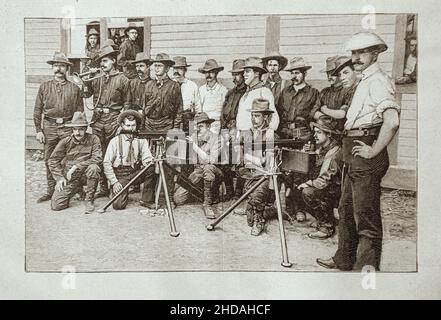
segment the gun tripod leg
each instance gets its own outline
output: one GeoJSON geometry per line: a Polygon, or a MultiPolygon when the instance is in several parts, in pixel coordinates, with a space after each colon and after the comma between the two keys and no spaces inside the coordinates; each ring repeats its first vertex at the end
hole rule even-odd
{"type": "Polygon", "coordinates": [[[248,190],[220,216],[212,223],[206,226],[206,230],[210,231],[214,230],[215,226],[234,210],[245,198],[247,198],[250,193],[251,193],[264,182],[267,177],[263,176],[248,190]]]}
{"type": "Polygon", "coordinates": [[[165,175],[163,167],[163,160],[158,161],[160,173],[160,179],[162,180],[162,184],[165,198],[167,206],[167,214],[169,219],[170,227],[171,230],[170,235],[173,237],[178,237],[180,233],[177,231],[174,219],[173,208],[172,208],[169,196],[165,175]]]}
{"type": "Polygon", "coordinates": [[[277,176],[278,175],[272,175],[273,182],[274,186],[274,190],[276,199],[276,203],[278,220],[280,236],[281,245],[282,253],[282,260],[283,258],[281,265],[284,267],[291,267],[292,263],[289,262],[287,249],[287,245],[285,236],[285,232],[281,207],[280,195],[278,187],[277,176]]]}

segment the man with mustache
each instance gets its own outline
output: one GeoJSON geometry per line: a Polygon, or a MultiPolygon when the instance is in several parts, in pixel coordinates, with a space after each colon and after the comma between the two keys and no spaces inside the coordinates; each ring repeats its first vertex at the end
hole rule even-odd
{"type": "Polygon", "coordinates": [[[66,79],[66,74],[69,68],[72,64],[63,53],[56,52],[52,60],[46,62],[51,65],[54,76],[54,78],[41,84],[38,91],[35,103],[33,117],[36,130],[36,139],[42,144],[44,144],[44,158],[46,169],[47,189],[46,193],[37,200],[37,202],[47,201],[51,199],[56,183],[50,171],[48,164],[49,157],[60,140],[70,135],[71,130],[63,125],[67,122],[71,120],[74,112],[84,110],[83,100],[81,96],[81,90],[73,83],[66,79]]]}
{"type": "Polygon", "coordinates": [[[142,51],[137,43],[138,33],[138,29],[134,23],[129,23],[129,27],[124,30],[124,32],[127,38],[125,40],[120,46],[118,58],[118,65],[122,67],[123,71],[127,78],[132,79],[136,77],[137,75],[134,65],[129,62],[136,59],[136,55],[142,51]]]}
{"type": "Polygon", "coordinates": [[[181,86],[181,91],[183,103],[183,109],[184,111],[188,110],[192,112],[200,112],[201,110],[200,99],[197,84],[186,77],[187,69],[192,65],[187,64],[186,57],[181,56],[177,56],[173,58],[175,63],[173,66],[173,76],[174,80],[178,82],[181,86]]]}
{"type": "MultiPolygon", "coordinates": [[[[204,196],[203,208],[206,219],[212,219],[216,218],[216,208],[212,206],[213,202],[214,183],[222,178],[222,172],[218,165],[220,162],[223,142],[222,137],[211,131],[210,127],[214,120],[209,118],[205,112],[200,112],[195,115],[194,119],[194,123],[196,127],[196,132],[187,138],[193,151],[197,157],[197,162],[193,171],[189,176],[189,180],[194,184],[198,184],[203,182],[204,196]]],[[[181,187],[175,193],[180,195],[180,203],[184,203],[189,198],[189,192],[181,187]]]]}
{"type": "Polygon", "coordinates": [[[101,169],[102,155],[101,145],[99,139],[96,135],[86,133],[88,123],[86,119],[86,115],[82,112],[75,112],[72,121],[66,124],[65,127],[72,128],[72,134],[64,138],[58,143],[50,157],[48,163],[51,172],[56,181],[55,191],[52,196],[51,201],[51,208],[55,211],[63,210],[69,206],[70,199],[80,190],[82,190],[84,184],[88,185],[85,200],[85,213],[88,214],[94,212],[94,195],[97,187],[101,169]]]}
{"type": "MultiPolygon", "coordinates": [[[[152,162],[153,158],[146,139],[140,139],[133,135],[142,122],[142,117],[140,113],[134,110],[125,110],[118,117],[118,122],[121,128],[120,133],[111,140],[107,149],[103,162],[104,172],[112,188],[112,196],[114,196],[122,190],[124,186],[138,174],[142,166],[147,166],[152,162]]],[[[141,203],[147,202],[149,195],[147,178],[154,174],[154,166],[150,166],[144,174],[138,179],[139,183],[144,181],[144,189],[142,193],[141,203]]],[[[125,209],[128,203],[129,197],[128,189],[116,199],[112,204],[114,209],[118,210],[125,209]]]]}
{"type": "Polygon", "coordinates": [[[344,170],[342,193],[339,206],[339,226],[338,249],[334,256],[328,259],[317,259],[318,264],[327,268],[337,268],[341,270],[352,270],[361,271],[366,265],[376,269],[380,269],[382,245],[382,220],[380,207],[381,181],[388,169],[389,165],[387,147],[399,128],[399,116],[400,108],[395,99],[395,87],[389,76],[381,69],[377,61],[379,54],[387,50],[388,46],[379,36],[371,32],[361,32],[353,35],[346,44],[345,49],[352,52],[352,63],[354,67],[361,75],[361,79],[356,89],[346,116],[345,129],[342,148],[343,152],[344,170]]]}
{"type": "MultiPolygon", "coordinates": [[[[221,122],[221,129],[228,129],[229,134],[227,138],[230,142],[236,140],[237,136],[236,120],[239,103],[240,100],[247,88],[244,79],[244,74],[245,59],[235,59],[233,63],[231,72],[235,86],[227,92],[223,106],[220,122],[221,122]]],[[[233,179],[236,173],[233,169],[234,167],[232,162],[230,165],[223,166],[224,180],[226,191],[226,201],[234,197],[238,199],[242,193],[244,180],[237,176],[236,188],[234,191],[234,184],[233,179]]]]}
{"type": "Polygon", "coordinates": [[[281,79],[280,72],[286,67],[288,63],[288,59],[286,57],[282,56],[277,52],[272,52],[267,56],[262,58],[263,65],[268,72],[263,78],[263,81],[266,86],[271,89],[275,99],[275,103],[278,103],[280,95],[282,91],[285,86],[285,81],[281,79]]]}
{"type": "Polygon", "coordinates": [[[145,100],[145,94],[147,83],[151,80],[150,75],[150,66],[152,63],[149,55],[143,52],[141,52],[136,55],[136,59],[130,63],[135,66],[137,77],[129,80],[129,99],[130,108],[139,112],[142,114],[145,100]]]}
{"type": "MultiPolygon", "coordinates": [[[[101,49],[97,59],[100,63],[101,70],[105,76],[93,80],[85,82],[83,89],[84,95],[87,98],[93,95],[94,110],[93,108],[92,125],[93,133],[97,135],[100,139],[104,157],[110,139],[115,135],[118,128],[117,118],[121,110],[130,106],[129,83],[129,79],[123,74],[116,69],[118,51],[111,46],[105,46],[101,49]]],[[[100,190],[96,198],[109,196],[109,191],[107,181],[102,170],[100,182],[100,190]]]]}
{"type": "MultiPolygon", "coordinates": [[[[251,121],[252,126],[246,131],[242,132],[243,146],[241,147],[244,160],[244,167],[239,170],[239,174],[246,180],[244,192],[249,188],[258,180],[262,177],[262,174],[274,172],[275,166],[274,141],[277,137],[273,129],[270,128],[271,118],[276,111],[271,110],[269,101],[265,99],[255,99],[252,104],[250,109],[246,109],[250,114],[251,121]],[[266,146],[265,150],[262,149],[263,144],[266,146]]],[[[269,178],[268,178],[248,196],[248,202],[246,208],[247,222],[251,229],[251,235],[258,236],[264,231],[265,225],[264,210],[271,194],[270,189],[269,178]]]]}
{"type": "Polygon", "coordinates": [[[312,121],[315,111],[313,108],[318,104],[319,91],[306,83],[307,70],[312,67],[305,64],[304,58],[296,57],[291,60],[288,68],[285,69],[291,73],[292,85],[288,86],[283,89],[277,104],[281,118],[281,122],[279,128],[280,133],[283,138],[299,138],[304,141],[308,141],[311,137],[309,126],[309,122],[312,121]]]}
{"type": "MultiPolygon", "coordinates": [[[[144,121],[146,130],[151,131],[166,131],[180,128],[182,120],[183,105],[180,84],[170,79],[168,75],[169,70],[176,63],[165,53],[158,53],[153,61],[153,65],[155,73],[155,79],[147,83],[145,94],[144,121]]],[[[152,209],[156,208],[153,202],[153,197],[155,193],[155,188],[157,181],[158,175],[152,175],[147,182],[148,189],[151,196],[143,205],[152,209]]],[[[170,199],[173,199],[174,189],[174,181],[172,173],[168,170],[165,171],[170,199]]],[[[176,204],[171,200],[173,207],[176,204]]]]}
{"type": "Polygon", "coordinates": [[[252,126],[252,122],[247,110],[251,109],[253,103],[255,99],[264,99],[268,101],[269,107],[273,112],[270,118],[269,127],[273,130],[277,130],[279,123],[279,116],[276,110],[274,102],[274,97],[270,89],[265,86],[261,79],[263,74],[267,73],[263,66],[262,59],[255,57],[249,57],[245,59],[244,72],[244,80],[247,87],[245,92],[240,99],[237,113],[236,124],[237,129],[241,131],[248,131],[252,126]]]}
{"type": "Polygon", "coordinates": [[[222,109],[225,99],[227,92],[227,88],[218,82],[217,78],[220,71],[224,70],[224,67],[219,65],[215,59],[208,59],[205,63],[203,67],[197,70],[201,73],[205,75],[206,83],[199,88],[199,94],[201,101],[201,111],[207,113],[210,118],[216,120],[211,126],[211,130],[216,133],[220,133],[220,120],[222,109]]]}

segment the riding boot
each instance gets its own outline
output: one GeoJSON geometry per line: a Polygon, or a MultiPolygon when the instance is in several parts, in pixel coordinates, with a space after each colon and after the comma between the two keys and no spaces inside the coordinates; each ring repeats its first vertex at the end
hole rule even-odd
{"type": "Polygon", "coordinates": [[[242,177],[237,177],[235,189],[234,194],[234,200],[236,200],[240,198],[243,195],[245,179],[241,178],[242,177]]]}
{"type": "Polygon", "coordinates": [[[100,187],[100,191],[95,195],[95,198],[106,197],[108,197],[110,193],[107,182],[106,178],[101,176],[99,183],[100,187]]]}
{"type": "Polygon", "coordinates": [[[215,219],[216,215],[214,208],[212,206],[213,203],[212,196],[213,181],[210,181],[204,180],[204,199],[203,208],[206,218],[211,219],[215,219]]]}
{"type": "Polygon", "coordinates": [[[85,200],[85,214],[89,214],[93,212],[95,208],[94,205],[94,197],[97,187],[98,183],[98,179],[93,178],[89,178],[87,182],[87,190],[85,200]]]}

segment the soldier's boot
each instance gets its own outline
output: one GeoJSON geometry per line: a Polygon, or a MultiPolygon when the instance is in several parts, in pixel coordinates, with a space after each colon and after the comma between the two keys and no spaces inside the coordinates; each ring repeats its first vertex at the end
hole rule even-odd
{"type": "Polygon", "coordinates": [[[215,219],[216,217],[216,213],[212,205],[213,203],[212,195],[213,183],[212,181],[208,181],[204,180],[204,199],[203,208],[205,216],[208,219],[215,219]]]}
{"type": "Polygon", "coordinates": [[[95,210],[94,201],[94,197],[97,187],[98,183],[98,179],[89,178],[87,182],[87,190],[85,198],[85,214],[90,214],[95,210]]]}
{"type": "Polygon", "coordinates": [[[233,199],[234,197],[234,187],[232,179],[231,181],[227,180],[226,182],[225,180],[226,195],[225,193],[224,201],[229,201],[233,199]]]}
{"type": "Polygon", "coordinates": [[[246,208],[247,223],[249,227],[253,227],[254,221],[254,207],[249,204],[248,204],[246,208]]]}
{"type": "Polygon", "coordinates": [[[99,192],[95,194],[95,199],[102,197],[108,197],[110,193],[108,186],[107,181],[105,178],[101,178],[99,183],[100,187],[100,191],[99,192]]]}
{"type": "Polygon", "coordinates": [[[42,196],[38,199],[37,198],[37,203],[45,202],[46,201],[51,200],[53,192],[52,190],[52,192],[48,192],[42,196]]]}
{"type": "Polygon", "coordinates": [[[253,225],[251,231],[251,235],[255,236],[259,236],[262,232],[264,229],[265,225],[265,221],[263,217],[263,213],[261,212],[254,211],[254,218],[253,225]]]}

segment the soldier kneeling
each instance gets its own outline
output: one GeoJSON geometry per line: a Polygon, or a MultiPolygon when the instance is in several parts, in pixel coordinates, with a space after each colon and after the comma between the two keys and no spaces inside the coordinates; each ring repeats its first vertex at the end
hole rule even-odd
{"type": "Polygon", "coordinates": [[[75,112],[71,122],[64,125],[67,127],[72,127],[73,134],[59,141],[48,161],[48,165],[53,176],[57,180],[54,192],[51,199],[51,209],[57,211],[69,207],[69,201],[76,193],[82,190],[84,184],[87,184],[85,212],[86,214],[94,211],[94,198],[101,170],[99,166],[102,161],[102,154],[100,141],[98,137],[92,134],[86,133],[88,125],[85,114],[81,112],[75,112]]]}
{"type": "Polygon", "coordinates": [[[311,127],[314,131],[314,137],[317,147],[316,151],[317,156],[312,179],[300,184],[294,190],[298,193],[302,194],[297,197],[302,202],[298,205],[304,208],[312,215],[316,218],[316,223],[312,225],[317,230],[307,235],[312,239],[325,239],[330,237],[334,234],[335,230],[336,221],[334,217],[333,209],[338,207],[338,203],[340,196],[340,182],[342,162],[341,148],[338,143],[339,132],[335,129],[337,123],[327,116],[323,116],[314,123],[311,123],[311,127]]]}
{"type": "MultiPolygon", "coordinates": [[[[118,122],[120,125],[119,134],[111,139],[106,152],[103,163],[104,171],[107,179],[112,187],[112,197],[119,193],[139,172],[142,166],[147,166],[152,162],[153,158],[146,139],[140,139],[134,136],[137,129],[141,124],[142,118],[139,112],[132,110],[127,110],[118,115],[118,122]]],[[[115,210],[125,209],[128,203],[129,194],[129,190],[127,190],[117,198],[112,205],[115,210]]],[[[144,182],[148,177],[154,174],[154,166],[151,166],[138,180],[144,182]]],[[[141,205],[149,200],[148,189],[144,183],[144,186],[140,203],[141,205]]]]}

